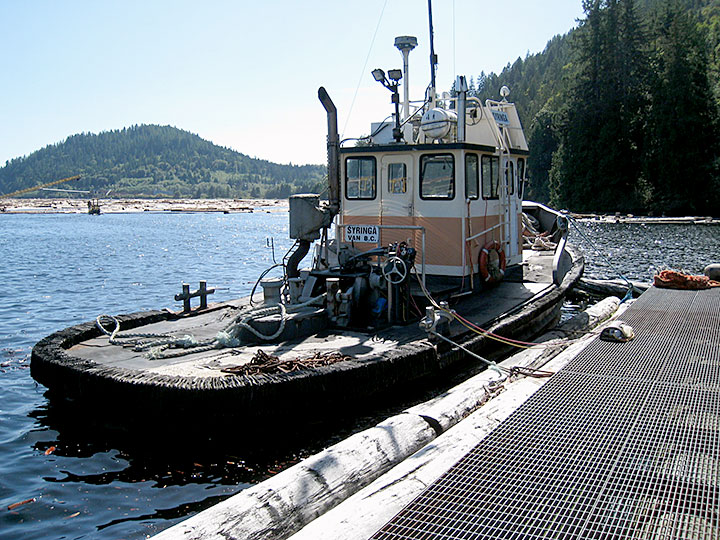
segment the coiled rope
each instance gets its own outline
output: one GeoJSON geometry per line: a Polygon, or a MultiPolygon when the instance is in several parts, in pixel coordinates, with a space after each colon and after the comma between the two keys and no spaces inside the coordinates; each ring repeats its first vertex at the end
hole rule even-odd
{"type": "Polygon", "coordinates": [[[239,347],[242,343],[240,336],[242,329],[247,330],[258,338],[265,341],[272,341],[281,335],[285,329],[288,311],[295,311],[312,305],[325,298],[325,293],[302,304],[297,304],[287,307],[281,303],[276,305],[250,309],[242,311],[227,325],[212,338],[200,340],[191,335],[177,336],[167,333],[126,333],[119,336],[120,324],[117,318],[105,314],[99,315],[96,319],[96,327],[104,334],[108,336],[111,344],[126,347],[132,347],[135,352],[146,352],[147,357],[151,359],[170,358],[217,349],[239,347]],[[279,322],[277,330],[270,334],[265,334],[250,324],[255,320],[279,314],[279,322]],[[105,324],[107,320],[114,325],[112,329],[107,328],[105,324]],[[172,352],[166,349],[177,349],[172,352]]]}

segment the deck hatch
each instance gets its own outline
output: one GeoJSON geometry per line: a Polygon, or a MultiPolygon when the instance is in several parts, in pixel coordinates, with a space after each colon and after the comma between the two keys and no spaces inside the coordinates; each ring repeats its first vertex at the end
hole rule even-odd
{"type": "Polygon", "coordinates": [[[636,330],[636,340],[622,344],[596,340],[487,437],[372,537],[376,539],[584,538],[633,539],[720,538],[720,306],[720,290],[694,292],[650,289],[622,317],[636,330]]]}

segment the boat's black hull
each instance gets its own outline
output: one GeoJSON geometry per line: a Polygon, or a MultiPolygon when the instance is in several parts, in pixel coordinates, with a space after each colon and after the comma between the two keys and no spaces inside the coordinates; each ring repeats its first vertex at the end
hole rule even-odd
{"type": "MultiPolygon", "coordinates": [[[[320,418],[325,415],[361,409],[371,400],[408,392],[466,360],[467,354],[444,343],[433,345],[426,339],[408,340],[390,351],[360,361],[352,359],[311,370],[249,376],[232,375],[202,378],[163,375],[104,365],[72,356],[68,349],[79,343],[101,335],[93,322],[87,322],[55,333],[38,342],[32,351],[31,372],[34,379],[48,388],[51,400],[70,402],[112,421],[133,425],[136,421],[152,425],[186,425],[190,423],[207,428],[261,422],[269,418],[320,418]]],[[[571,251],[573,266],[561,284],[552,287],[494,323],[491,331],[510,338],[527,339],[541,333],[559,320],[561,306],[568,291],[581,276],[584,264],[581,253],[571,251]]],[[[124,331],[174,317],[167,311],[152,311],[118,316],[124,331]]],[[[498,343],[483,336],[471,334],[456,338],[469,350],[485,356],[498,349],[498,343]]]]}

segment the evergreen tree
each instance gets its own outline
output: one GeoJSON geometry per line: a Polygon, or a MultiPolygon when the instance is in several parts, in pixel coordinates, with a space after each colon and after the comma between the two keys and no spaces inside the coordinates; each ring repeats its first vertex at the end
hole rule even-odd
{"type": "Polygon", "coordinates": [[[553,154],[557,151],[559,142],[555,127],[556,123],[555,114],[549,104],[535,116],[529,130],[529,138],[532,142],[532,149],[528,158],[528,167],[529,181],[525,195],[525,198],[536,201],[546,203],[550,201],[550,192],[549,175],[552,164],[553,154]]]}
{"type": "Polygon", "coordinates": [[[648,201],[653,211],[674,214],[717,213],[718,185],[716,166],[717,153],[717,109],[708,75],[708,53],[705,39],[694,17],[675,3],[664,8],[656,19],[651,92],[652,105],[648,121],[645,167],[650,186],[648,201]]]}
{"type": "Polygon", "coordinates": [[[574,45],[576,53],[574,80],[566,94],[559,129],[559,146],[551,169],[551,195],[554,203],[578,211],[633,211],[639,208],[639,191],[642,186],[640,152],[642,136],[637,123],[644,108],[645,84],[644,76],[647,53],[641,48],[642,32],[637,21],[632,0],[584,0],[583,5],[586,17],[574,35],[574,45]]]}
{"type": "MultiPolygon", "coordinates": [[[[26,157],[10,160],[0,170],[0,193],[5,194],[65,177],[81,175],[69,188],[91,190],[98,194],[103,194],[110,190],[114,196],[186,196],[207,197],[250,196],[250,171],[255,171],[253,183],[270,187],[285,183],[296,189],[300,184],[317,181],[325,175],[325,167],[320,165],[293,166],[276,164],[252,158],[229,149],[217,146],[190,133],[168,126],[143,125],[97,134],[84,133],[68,137],[65,141],[37,151],[26,157]]],[[[56,192],[34,191],[27,196],[57,196],[56,192]]]]}

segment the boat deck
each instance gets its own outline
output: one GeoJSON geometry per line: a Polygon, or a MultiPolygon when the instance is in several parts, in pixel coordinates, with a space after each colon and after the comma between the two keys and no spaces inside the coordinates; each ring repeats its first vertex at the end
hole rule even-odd
{"type": "MultiPolygon", "coordinates": [[[[290,404],[296,412],[315,418],[335,416],[361,410],[371,397],[381,399],[417,391],[418,387],[468,361],[465,352],[446,343],[432,343],[416,322],[384,328],[329,328],[326,312],[320,307],[282,319],[276,314],[253,320],[253,327],[269,335],[277,332],[282,321],[286,324],[278,342],[257,344],[241,333],[241,346],[218,348],[217,336],[246,317],[247,298],[180,315],[165,311],[140,312],[116,316],[121,328],[113,343],[90,321],[57,332],[40,341],[33,349],[31,375],[65,404],[91,404],[95,414],[119,426],[143,424],[150,431],[158,425],[171,431],[178,422],[186,425],[191,418],[197,430],[211,433],[225,430],[228,423],[241,422],[246,426],[276,425],[290,404]],[[177,341],[190,342],[186,335],[202,343],[200,348],[185,348],[177,341]],[[180,347],[166,347],[146,334],[162,338],[180,347]]],[[[559,320],[562,302],[569,287],[579,279],[584,264],[581,254],[568,250],[573,264],[560,285],[552,284],[553,252],[527,253],[527,259],[506,280],[479,293],[452,299],[452,307],[463,317],[484,328],[509,338],[526,339],[540,333],[559,320]]],[[[503,347],[483,334],[452,320],[448,329],[450,337],[477,354],[499,353],[503,347]]],[[[107,331],[116,325],[105,319],[107,331]]]]}
{"type": "MultiPolygon", "coordinates": [[[[81,360],[91,361],[101,366],[125,369],[156,375],[190,377],[204,379],[227,376],[221,370],[250,362],[259,350],[283,360],[293,360],[310,357],[316,354],[340,353],[357,361],[369,360],[395,350],[398,346],[422,339],[427,335],[415,322],[406,326],[389,328],[381,331],[323,330],[306,337],[280,342],[194,352],[190,349],[182,356],[163,358],[152,358],[144,351],[135,351],[131,348],[110,344],[107,336],[103,335],[79,342],[67,351],[70,355],[81,360]]],[[[552,287],[552,253],[527,251],[522,270],[522,281],[505,281],[482,293],[458,299],[454,306],[463,316],[481,325],[489,326],[502,315],[512,311],[552,287]]],[[[191,316],[159,321],[136,329],[118,333],[118,339],[130,333],[169,334],[179,337],[189,335],[198,340],[211,338],[224,329],[247,300],[239,300],[217,305],[212,310],[191,316]]],[[[451,337],[468,331],[462,325],[455,323],[450,328],[451,337]]],[[[277,323],[270,323],[271,332],[279,325],[279,316],[272,316],[268,319],[277,318],[277,323]]]]}
{"type": "Polygon", "coordinates": [[[575,538],[720,538],[720,289],[681,291],[651,288],[625,313],[624,320],[635,329],[636,339],[622,344],[595,340],[486,438],[374,535],[372,539],[575,538]]]}

